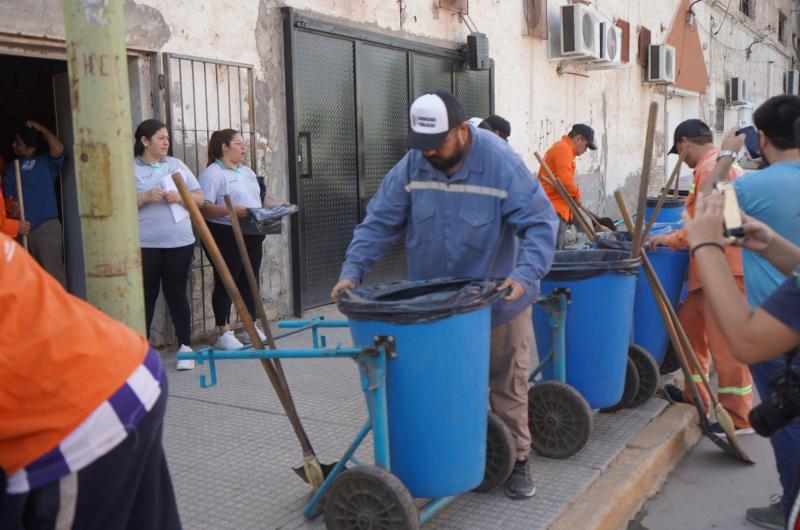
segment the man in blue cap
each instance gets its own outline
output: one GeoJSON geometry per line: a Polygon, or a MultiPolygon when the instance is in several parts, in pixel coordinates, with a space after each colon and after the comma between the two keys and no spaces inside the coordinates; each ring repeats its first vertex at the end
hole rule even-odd
{"type": "Polygon", "coordinates": [[[536,491],[527,466],[531,445],[531,436],[528,425],[528,382],[532,336],[531,305],[539,294],[539,279],[548,272],[553,259],[558,219],[544,192],[516,153],[497,135],[468,123],[461,103],[445,91],[421,95],[410,108],[409,151],[385,177],[378,192],[368,205],[366,217],[355,230],[338,282],[330,295],[336,299],[342,290],[355,287],[395,240],[404,235],[409,275],[412,281],[445,277],[504,278],[501,289],[510,288],[510,294],[492,307],[490,386],[490,405],[511,430],[516,442],[517,461],[505,491],[512,498],[532,497],[536,491]]]}

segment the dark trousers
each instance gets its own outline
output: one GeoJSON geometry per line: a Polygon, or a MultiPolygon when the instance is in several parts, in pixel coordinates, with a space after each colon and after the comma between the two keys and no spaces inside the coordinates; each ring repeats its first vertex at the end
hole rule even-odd
{"type": "MultiPolygon", "coordinates": [[[[783,489],[781,501],[781,505],[788,510],[791,505],[791,499],[800,484],[800,417],[791,422],[786,428],[772,435],[770,439],[774,454],[781,485],[783,489]]],[[[771,360],[751,365],[750,369],[753,379],[762,401],[766,400],[774,391],[770,384],[782,373],[785,365],[784,356],[771,360]]],[[[800,359],[796,355],[792,363],[795,368],[800,369],[800,359]]]]}
{"type": "Polygon", "coordinates": [[[9,495],[5,493],[5,483],[0,494],[0,527],[4,530],[54,530],[58,524],[74,530],[181,530],[172,483],[162,445],[162,431],[167,395],[166,378],[162,382],[162,393],[152,409],[120,445],[76,474],[72,474],[26,493],[9,495]]]}
{"type": "Polygon", "coordinates": [[[561,250],[565,248],[567,243],[565,239],[567,230],[571,223],[559,217],[559,226],[557,231],[556,250],[561,250]]]}
{"type": "Polygon", "coordinates": [[[187,297],[187,287],[194,250],[194,244],[175,248],[141,248],[142,260],[144,292],[146,319],[146,327],[148,335],[153,318],[156,301],[161,287],[174,324],[179,345],[189,345],[191,340],[191,312],[187,297]]]}
{"type": "MultiPolygon", "coordinates": [[[[224,260],[251,316],[256,319],[254,296],[250,289],[239,251],[235,241],[232,226],[215,223],[207,223],[224,260]]],[[[212,305],[216,326],[226,326],[230,320],[231,299],[227,292],[215,266],[214,269],[214,286],[212,296],[212,305]]],[[[244,240],[250,263],[258,280],[263,251],[262,245],[265,235],[245,235],[244,240]]],[[[259,292],[255,296],[260,296],[259,292]]]]}

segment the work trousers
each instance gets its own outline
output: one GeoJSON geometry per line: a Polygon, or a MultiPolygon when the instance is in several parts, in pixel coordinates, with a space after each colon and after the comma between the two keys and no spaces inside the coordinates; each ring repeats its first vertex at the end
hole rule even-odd
{"type": "Polygon", "coordinates": [[[569,230],[571,223],[559,217],[559,224],[557,232],[556,247],[557,250],[561,250],[565,249],[569,242],[568,240],[569,230]]]}
{"type": "MultiPolygon", "coordinates": [[[[752,406],[752,378],[748,366],[734,358],[727,341],[719,328],[711,310],[710,303],[703,294],[703,289],[697,289],[689,292],[688,297],[679,309],[679,319],[699,360],[704,375],[709,376],[709,356],[713,361],[718,377],[718,401],[729,413],[737,429],[750,427],[748,416],[752,406]]],[[[706,411],[710,409],[710,400],[707,392],[702,384],[700,375],[691,360],[687,359],[693,379],[697,386],[706,411]]],[[[684,397],[689,403],[693,402],[693,397],[684,384],[684,397]]],[[[738,287],[744,293],[743,281],[742,277],[735,277],[738,287]]]]}
{"type": "Polygon", "coordinates": [[[63,259],[63,236],[61,222],[57,219],[48,219],[31,231],[28,235],[29,254],[52,276],[66,289],[67,287],[65,266],[63,259]]]}
{"type": "MultiPolygon", "coordinates": [[[[788,510],[791,504],[791,498],[800,485],[800,418],[796,418],[786,428],[777,432],[770,437],[782,489],[781,505],[788,510]]],[[[750,370],[758,392],[762,402],[767,400],[775,391],[771,386],[772,382],[783,372],[785,365],[784,356],[767,361],[751,365],[750,370]]],[[[796,370],[800,370],[800,356],[796,355],[793,361],[793,366],[796,370]]]]}
{"type": "Polygon", "coordinates": [[[533,339],[532,314],[531,305],[527,307],[507,323],[494,327],[491,332],[490,383],[490,407],[505,423],[510,430],[516,443],[517,460],[528,459],[531,447],[531,435],[528,423],[528,379],[530,372],[530,350],[533,339]]]}
{"type": "MultiPolygon", "coordinates": [[[[251,292],[239,251],[234,238],[232,226],[216,223],[208,223],[211,232],[225,262],[251,316],[256,319],[254,295],[251,292]]],[[[214,286],[212,294],[212,304],[215,320],[217,326],[226,326],[230,320],[231,299],[226,290],[215,266],[214,268],[214,286]]],[[[265,235],[245,235],[244,240],[249,259],[258,281],[258,277],[263,253],[262,245],[265,235]]],[[[260,296],[259,292],[255,296],[260,296]]]]}
{"type": "Polygon", "coordinates": [[[117,447],[82,470],[23,494],[5,494],[5,483],[0,492],[0,527],[4,530],[54,530],[64,528],[84,530],[180,530],[181,526],[177,509],[174,492],[162,444],[162,431],[167,395],[166,379],[163,379],[161,395],[153,408],[117,447]]]}
{"type": "Polygon", "coordinates": [[[191,244],[186,246],[174,248],[141,248],[146,321],[148,337],[160,288],[163,290],[165,300],[171,315],[179,345],[189,345],[191,340],[191,313],[187,295],[187,287],[195,245],[191,244]]]}

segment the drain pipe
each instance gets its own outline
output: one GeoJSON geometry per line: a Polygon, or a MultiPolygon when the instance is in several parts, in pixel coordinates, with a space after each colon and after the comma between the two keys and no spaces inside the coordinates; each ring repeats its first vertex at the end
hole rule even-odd
{"type": "Polygon", "coordinates": [[[798,57],[800,50],[799,51],[794,37],[800,38],[800,0],[792,0],[791,16],[792,38],[791,46],[792,50],[792,67],[797,68],[800,63],[800,57],[798,57]]]}
{"type": "Polygon", "coordinates": [[[64,0],[64,15],[74,135],[75,166],[79,191],[79,203],[88,301],[110,316],[141,332],[145,332],[142,275],[133,169],[130,100],[124,37],[125,33],[123,0],[64,0]]]}

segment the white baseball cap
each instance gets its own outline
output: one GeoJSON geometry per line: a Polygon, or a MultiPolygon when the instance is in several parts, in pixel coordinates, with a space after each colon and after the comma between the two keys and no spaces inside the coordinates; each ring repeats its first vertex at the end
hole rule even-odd
{"type": "Polygon", "coordinates": [[[430,93],[426,93],[419,97],[412,103],[409,114],[410,118],[410,124],[407,142],[408,147],[424,151],[438,148],[442,143],[450,130],[467,120],[462,104],[447,91],[438,91],[430,93]]]}

